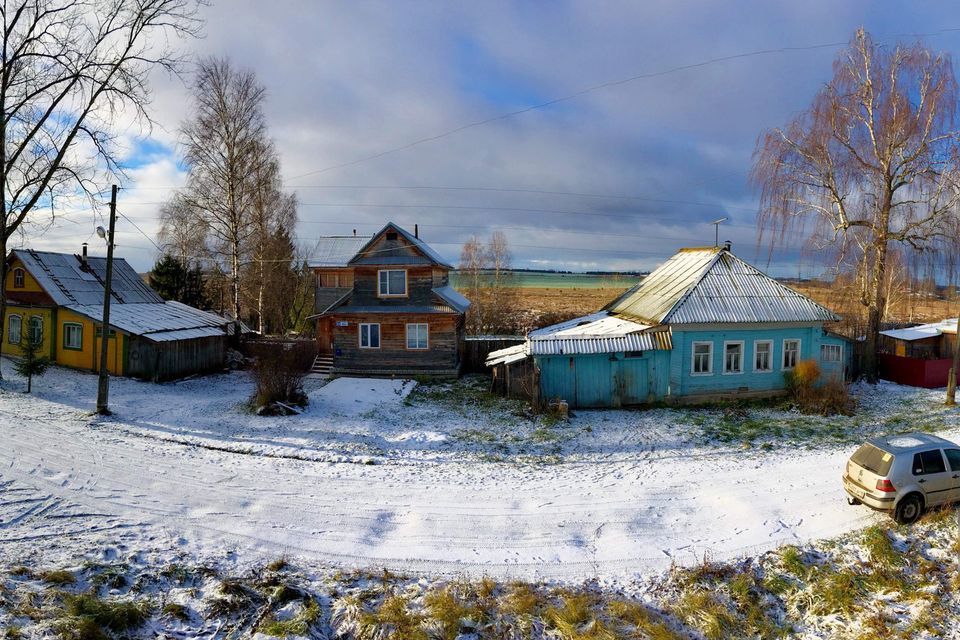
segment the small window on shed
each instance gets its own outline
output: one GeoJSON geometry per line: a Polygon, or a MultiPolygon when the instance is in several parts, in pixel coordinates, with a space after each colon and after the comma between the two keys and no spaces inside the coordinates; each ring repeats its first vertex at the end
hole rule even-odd
{"type": "Polygon", "coordinates": [[[941,473],[946,471],[946,467],[940,450],[936,449],[915,454],[913,464],[913,475],[923,475],[935,473],[941,473]]]}

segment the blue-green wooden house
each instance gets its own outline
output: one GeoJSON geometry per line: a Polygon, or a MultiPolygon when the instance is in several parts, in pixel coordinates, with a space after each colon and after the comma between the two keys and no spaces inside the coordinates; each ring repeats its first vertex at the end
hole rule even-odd
{"type": "Polygon", "coordinates": [[[822,379],[847,378],[852,350],[847,339],[827,331],[823,325],[839,319],[833,312],[772,278],[734,255],[728,246],[683,249],[617,299],[595,314],[531,332],[525,344],[490,354],[487,362],[496,372],[515,367],[530,358],[539,400],[564,399],[573,407],[617,407],[655,402],[698,403],[733,398],[763,397],[785,392],[785,373],[802,360],[815,359],[822,370],[822,379]]]}

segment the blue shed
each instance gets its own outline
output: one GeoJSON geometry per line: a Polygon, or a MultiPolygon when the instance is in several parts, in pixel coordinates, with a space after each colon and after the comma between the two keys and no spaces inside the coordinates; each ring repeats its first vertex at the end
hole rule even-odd
{"type": "MultiPolygon", "coordinates": [[[[833,312],[772,278],[734,255],[728,247],[683,249],[598,313],[530,332],[526,345],[527,355],[533,359],[541,399],[562,398],[574,407],[615,407],[661,401],[677,403],[710,402],[718,399],[760,397],[784,393],[786,373],[802,360],[817,359],[824,378],[846,378],[852,353],[848,340],[825,330],[824,323],[840,319],[833,312]]],[[[490,355],[490,362],[498,362],[496,351],[490,355]]]]}

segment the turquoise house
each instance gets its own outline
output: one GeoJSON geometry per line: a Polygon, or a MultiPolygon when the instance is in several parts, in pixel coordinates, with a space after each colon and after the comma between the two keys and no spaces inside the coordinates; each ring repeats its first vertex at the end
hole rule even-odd
{"type": "Polygon", "coordinates": [[[852,349],[849,340],[825,330],[824,324],[839,319],[833,312],[770,277],[734,255],[728,246],[682,249],[627,292],[594,314],[531,332],[525,344],[491,353],[486,363],[496,371],[516,365],[526,359],[532,359],[533,384],[541,400],[564,399],[573,407],[618,407],[656,402],[699,403],[724,399],[761,397],[782,394],[786,388],[784,374],[802,360],[816,359],[825,378],[847,378],[852,349]]]}

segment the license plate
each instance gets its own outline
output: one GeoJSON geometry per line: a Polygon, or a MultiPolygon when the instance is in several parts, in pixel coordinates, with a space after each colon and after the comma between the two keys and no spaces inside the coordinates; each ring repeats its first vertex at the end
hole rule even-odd
{"type": "Polygon", "coordinates": [[[865,491],[858,488],[851,482],[849,480],[845,480],[845,487],[850,494],[859,499],[865,498],[865,491]]]}

